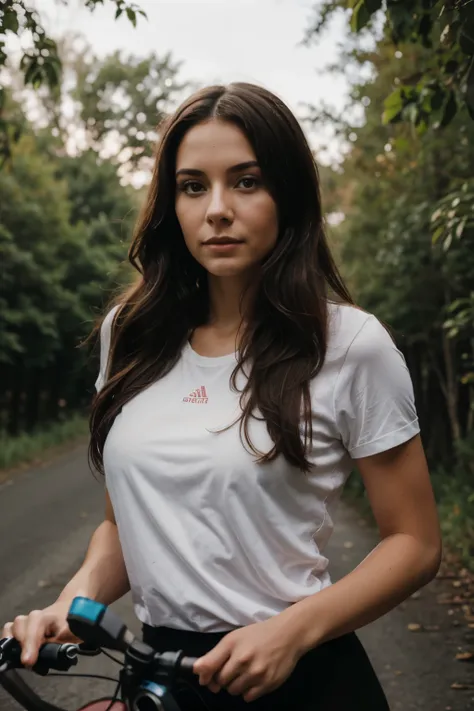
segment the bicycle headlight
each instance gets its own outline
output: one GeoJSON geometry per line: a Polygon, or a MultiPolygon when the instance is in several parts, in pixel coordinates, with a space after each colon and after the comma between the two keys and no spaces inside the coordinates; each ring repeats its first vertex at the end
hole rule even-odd
{"type": "Polygon", "coordinates": [[[133,702],[132,711],[180,711],[176,703],[168,688],[154,682],[144,682],[137,691],[133,702]]]}

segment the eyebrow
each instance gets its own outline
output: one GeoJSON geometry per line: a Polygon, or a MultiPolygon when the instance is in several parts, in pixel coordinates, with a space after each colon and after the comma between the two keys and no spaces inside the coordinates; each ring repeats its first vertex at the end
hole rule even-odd
{"type": "MultiPolygon", "coordinates": [[[[253,160],[234,165],[226,171],[229,174],[239,172],[246,169],[251,168],[259,167],[258,162],[253,160]]],[[[199,171],[201,170],[183,168],[176,172],[176,177],[183,174],[194,176],[203,176],[205,175],[204,171],[199,171]]]]}

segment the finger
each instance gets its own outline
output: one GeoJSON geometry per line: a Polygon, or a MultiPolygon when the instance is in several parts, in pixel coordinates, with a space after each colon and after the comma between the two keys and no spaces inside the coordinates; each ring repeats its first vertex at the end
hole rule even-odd
{"type": "Polygon", "coordinates": [[[9,622],[4,625],[1,635],[2,638],[10,637],[14,636],[12,631],[13,623],[9,622]]]}
{"type": "Polygon", "coordinates": [[[207,687],[211,692],[216,693],[220,692],[222,687],[216,682],[213,680],[211,680],[207,685],[207,687]]]}
{"type": "Polygon", "coordinates": [[[254,685],[242,695],[245,702],[251,702],[256,700],[262,696],[268,693],[274,689],[274,687],[272,687],[260,684],[261,685],[254,685]]]}
{"type": "Polygon", "coordinates": [[[22,645],[26,634],[27,624],[27,617],[24,615],[18,615],[14,620],[11,628],[12,634],[22,645]]]}
{"type": "Polygon", "coordinates": [[[223,666],[219,672],[214,675],[213,680],[221,687],[228,688],[229,685],[246,671],[248,667],[248,663],[236,660],[231,656],[227,662],[223,666]]]}
{"type": "Polygon", "coordinates": [[[42,611],[35,610],[31,612],[28,618],[28,623],[25,638],[22,645],[22,652],[21,659],[22,663],[28,666],[33,666],[37,660],[39,648],[45,640],[46,633],[48,624],[50,624],[50,620],[46,617],[42,611]]]}
{"type": "Polygon", "coordinates": [[[243,673],[233,680],[226,688],[228,693],[233,696],[242,696],[253,688],[254,688],[258,681],[247,673],[243,673]]]}
{"type": "Polygon", "coordinates": [[[227,644],[222,640],[211,651],[196,661],[193,668],[194,672],[199,675],[199,683],[202,685],[208,685],[216,674],[228,660],[230,656],[230,650],[227,644]]]}

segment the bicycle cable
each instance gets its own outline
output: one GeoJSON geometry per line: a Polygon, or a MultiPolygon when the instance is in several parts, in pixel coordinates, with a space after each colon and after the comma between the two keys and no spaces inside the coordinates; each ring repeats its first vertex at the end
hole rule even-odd
{"type": "Polygon", "coordinates": [[[118,699],[119,691],[120,693],[121,683],[119,679],[118,683],[116,678],[93,674],[83,673],[64,673],[52,672],[48,673],[48,677],[54,676],[55,677],[63,677],[86,678],[90,678],[102,680],[106,680],[110,681],[117,682],[117,685],[112,698],[109,705],[104,711],[111,711],[115,703],[118,699]]]}
{"type": "Polygon", "coordinates": [[[118,696],[121,686],[121,682],[119,681],[116,688],[113,696],[109,705],[105,711],[110,711],[112,710],[114,705],[117,700],[118,696]]]}
{"type": "Polygon", "coordinates": [[[117,683],[117,679],[115,678],[102,675],[91,674],[87,673],[72,673],[66,672],[62,673],[58,672],[50,672],[46,675],[49,677],[65,677],[72,678],[70,677],[79,678],[89,678],[101,680],[105,680],[117,683]]]}
{"type": "Polygon", "coordinates": [[[123,661],[122,661],[114,656],[104,649],[102,648],[100,648],[100,652],[113,661],[117,664],[121,666],[123,666],[123,661]]]}

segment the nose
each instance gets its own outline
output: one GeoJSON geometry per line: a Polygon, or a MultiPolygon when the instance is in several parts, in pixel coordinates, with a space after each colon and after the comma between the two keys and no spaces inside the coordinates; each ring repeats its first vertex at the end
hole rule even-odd
{"type": "Polygon", "coordinates": [[[218,187],[214,187],[210,193],[210,200],[207,209],[206,216],[206,220],[210,225],[217,226],[221,224],[227,225],[232,223],[234,219],[234,213],[230,197],[225,189],[218,187]]]}

